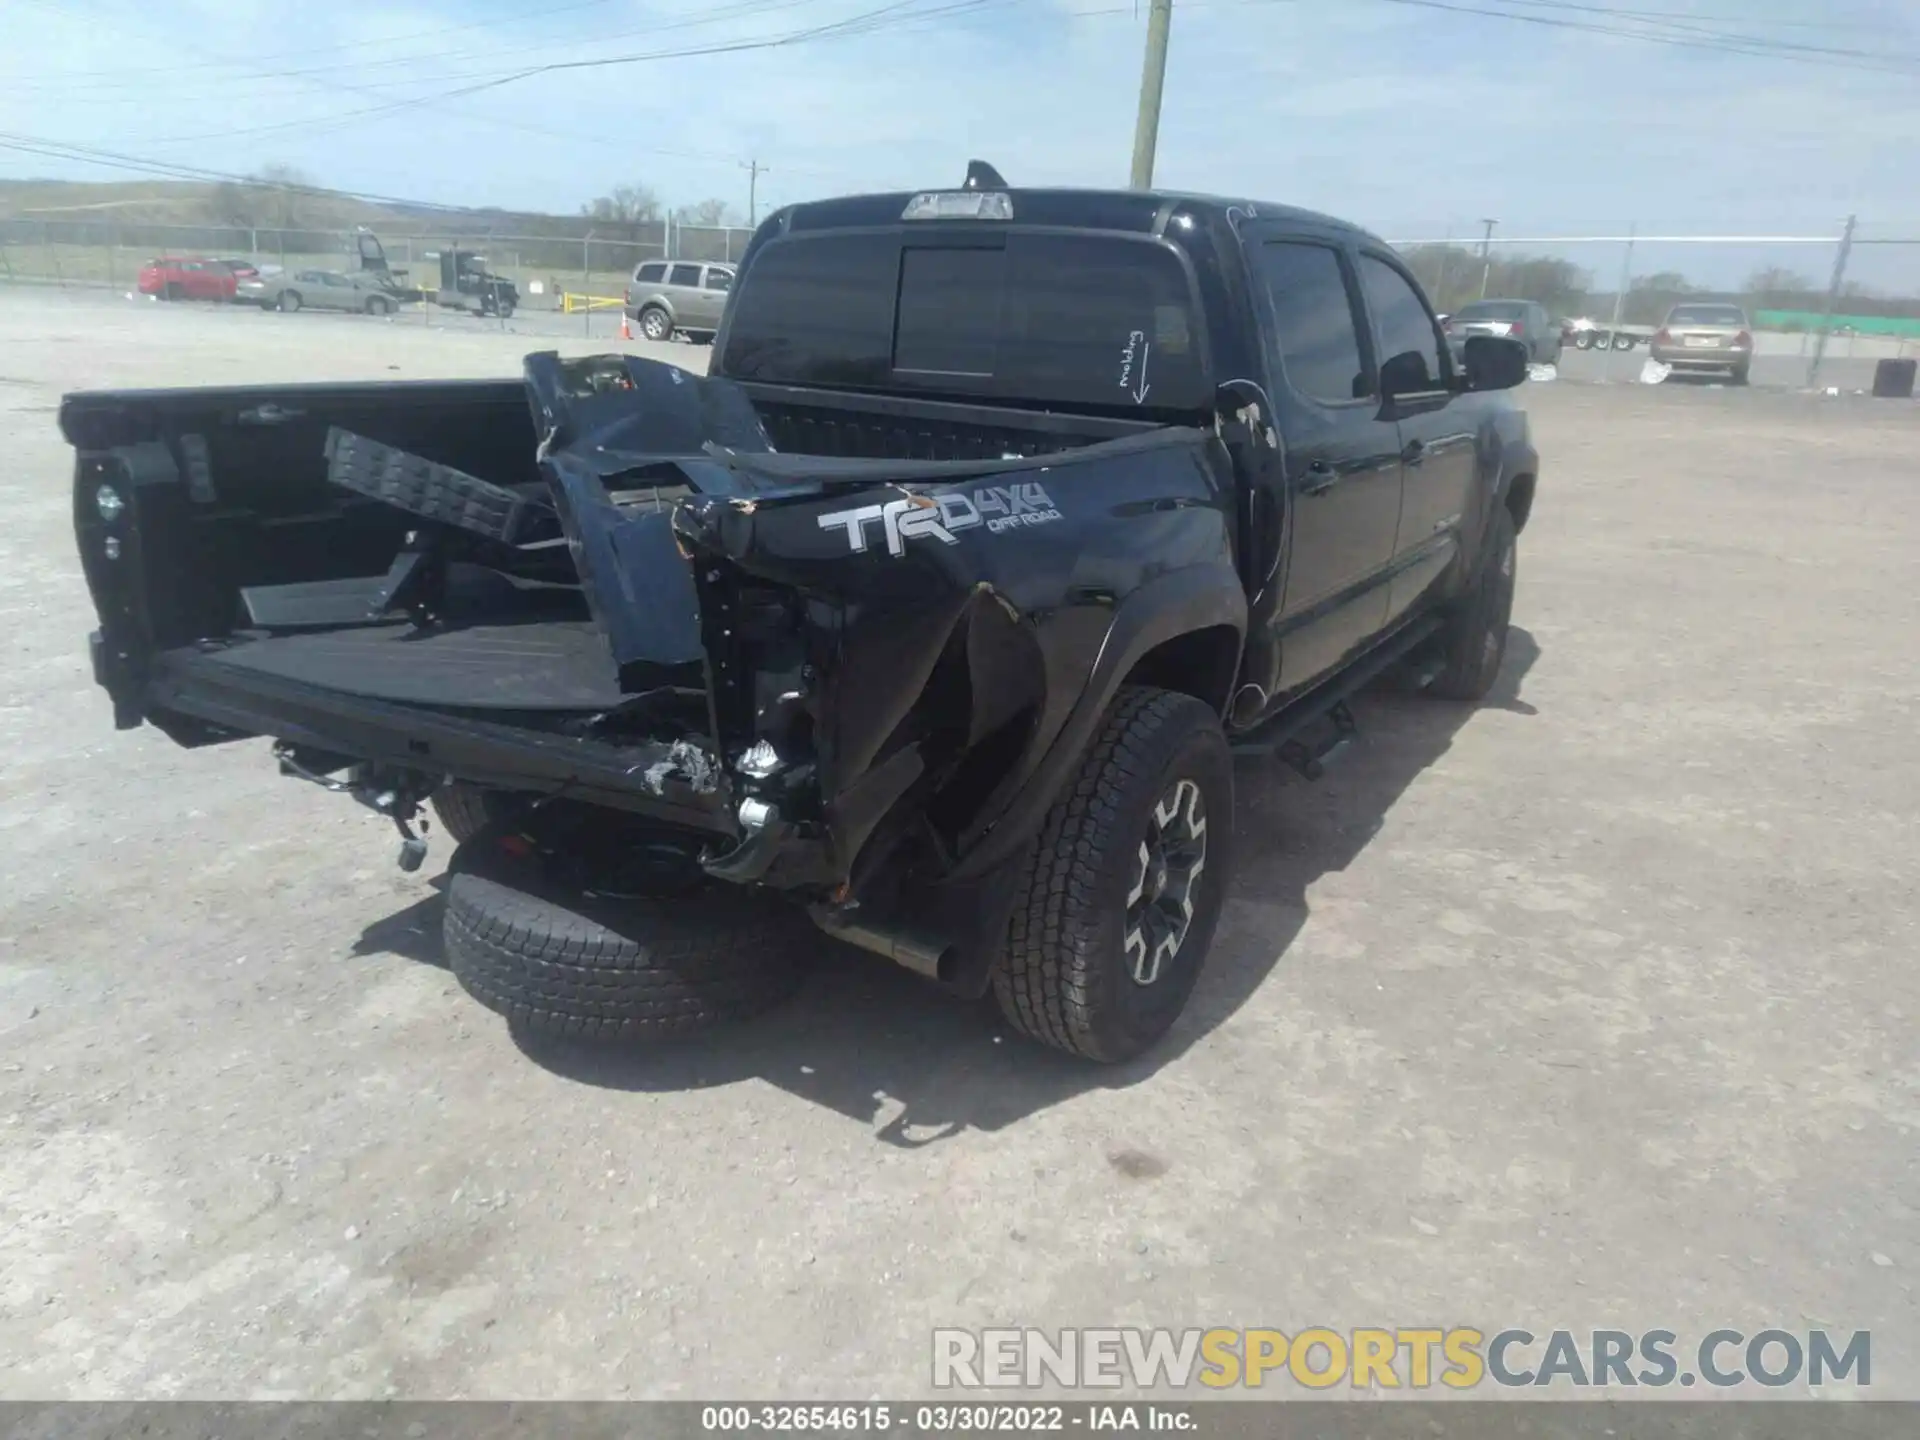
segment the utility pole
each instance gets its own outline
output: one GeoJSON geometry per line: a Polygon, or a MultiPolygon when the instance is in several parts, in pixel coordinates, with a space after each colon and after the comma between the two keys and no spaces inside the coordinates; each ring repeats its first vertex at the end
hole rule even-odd
{"type": "Polygon", "coordinates": [[[1481,300],[1487,298],[1487,293],[1490,282],[1490,240],[1498,220],[1485,217],[1481,222],[1485,228],[1480,252],[1483,263],[1483,274],[1480,295],[1481,300]]]}
{"type": "Polygon", "coordinates": [[[760,166],[757,159],[741,163],[741,168],[749,170],[750,176],[749,203],[749,227],[757,225],[757,180],[760,173],[770,173],[768,167],[760,166]]]}
{"type": "Polygon", "coordinates": [[[1829,337],[1833,318],[1839,299],[1854,238],[1857,217],[1848,215],[1838,245],[1823,316],[1809,364],[1805,384],[1810,389],[1816,386],[1829,337]]]}
{"type": "Polygon", "coordinates": [[[1152,183],[1170,29],[1172,0],[1150,0],[1146,51],[1140,93],[1130,184],[1135,189],[1151,189],[1152,183]]]}

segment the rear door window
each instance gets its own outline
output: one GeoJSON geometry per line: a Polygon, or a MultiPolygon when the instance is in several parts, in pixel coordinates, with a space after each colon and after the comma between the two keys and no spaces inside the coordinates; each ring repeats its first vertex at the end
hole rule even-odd
{"type": "Polygon", "coordinates": [[[1366,372],[1353,298],[1339,253],[1328,245],[1298,242],[1273,242],[1260,245],[1256,259],[1269,304],[1280,365],[1291,388],[1305,397],[1332,403],[1349,402],[1372,394],[1371,378],[1366,372]]]}
{"type": "Polygon", "coordinates": [[[700,280],[700,266],[692,264],[676,264],[671,267],[667,283],[675,286],[698,287],[700,280]]]}

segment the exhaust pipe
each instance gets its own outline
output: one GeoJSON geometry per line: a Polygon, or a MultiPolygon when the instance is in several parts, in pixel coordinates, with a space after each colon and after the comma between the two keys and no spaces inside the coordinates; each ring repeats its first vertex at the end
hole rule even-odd
{"type": "Polygon", "coordinates": [[[886,925],[849,918],[826,907],[817,906],[809,910],[814,922],[824,933],[880,955],[927,979],[940,983],[951,983],[958,964],[958,948],[950,942],[911,927],[886,925]]]}

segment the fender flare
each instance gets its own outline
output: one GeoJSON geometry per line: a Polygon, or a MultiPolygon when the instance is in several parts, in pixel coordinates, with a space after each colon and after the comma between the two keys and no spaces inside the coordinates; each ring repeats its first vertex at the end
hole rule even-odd
{"type": "MultiPolygon", "coordinates": [[[[1232,629],[1243,648],[1247,621],[1247,600],[1238,575],[1230,566],[1201,565],[1164,573],[1127,595],[1116,608],[1087,681],[1060,728],[1040,756],[1025,768],[998,811],[975,822],[972,842],[945,880],[956,884],[979,876],[1006,860],[1034,833],[1090,744],[1101,719],[1130,671],[1154,648],[1182,636],[1225,625],[1232,629]]],[[[1238,675],[1230,675],[1223,693],[1209,701],[1222,714],[1238,675]]]]}

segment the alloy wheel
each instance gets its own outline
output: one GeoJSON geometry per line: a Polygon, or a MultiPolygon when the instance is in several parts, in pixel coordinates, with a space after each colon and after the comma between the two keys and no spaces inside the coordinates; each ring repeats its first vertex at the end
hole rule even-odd
{"type": "Polygon", "coordinates": [[[1155,984],[1167,963],[1178,955],[1191,929],[1206,852],[1207,816],[1201,789],[1193,780],[1180,778],[1170,785],[1150,813],[1147,830],[1138,847],[1136,877],[1127,897],[1124,946],[1134,983],[1144,986],[1155,984]]]}

